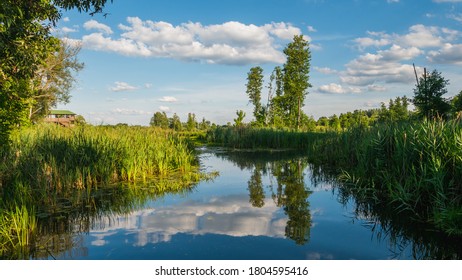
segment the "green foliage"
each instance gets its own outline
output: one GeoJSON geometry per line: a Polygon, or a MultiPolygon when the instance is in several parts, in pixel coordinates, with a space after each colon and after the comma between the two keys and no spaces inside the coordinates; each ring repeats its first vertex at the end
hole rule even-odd
{"type": "Polygon", "coordinates": [[[68,9],[76,8],[80,11],[95,13],[101,12],[107,0],[42,0],[38,1],[22,0],[2,0],[0,4],[0,145],[6,145],[13,129],[28,122],[28,115],[30,108],[30,103],[36,93],[33,86],[37,70],[46,63],[47,58],[59,49],[59,40],[51,35],[51,28],[59,19],[61,15],[59,8],[68,9]]]}
{"type": "Polygon", "coordinates": [[[208,121],[204,118],[202,118],[202,120],[198,125],[198,129],[204,131],[210,129],[212,125],[210,121],[208,121]]]}
{"type": "Polygon", "coordinates": [[[329,133],[319,133],[282,130],[267,128],[241,127],[219,127],[208,131],[206,138],[207,142],[217,145],[238,149],[274,149],[278,150],[283,149],[292,149],[305,150],[316,141],[319,139],[325,139],[329,137],[329,133]]]}
{"type": "Polygon", "coordinates": [[[0,257],[10,252],[13,252],[13,259],[25,259],[29,256],[30,246],[34,241],[33,239],[37,230],[37,221],[34,210],[30,211],[24,206],[16,206],[14,209],[10,210],[1,209],[3,210],[0,216],[0,257]]]}
{"type": "Polygon", "coordinates": [[[446,118],[451,108],[450,103],[443,97],[447,92],[446,88],[450,82],[442,77],[441,73],[434,69],[429,75],[425,70],[424,74],[420,78],[416,88],[414,90],[414,97],[413,102],[418,111],[418,115],[422,118],[427,118],[431,119],[439,117],[446,118]]]}
{"type": "Polygon", "coordinates": [[[49,54],[42,65],[37,70],[34,78],[33,89],[33,94],[29,101],[29,118],[34,122],[42,120],[44,116],[48,114],[51,108],[55,107],[59,103],[68,103],[70,99],[70,91],[76,82],[75,73],[83,69],[83,64],[78,61],[77,56],[80,50],[79,46],[68,45],[63,41],[59,39],[59,46],[57,51],[49,54]]]}
{"type": "Polygon", "coordinates": [[[309,77],[311,54],[309,48],[309,43],[304,39],[303,35],[296,35],[284,50],[287,60],[283,67],[277,66],[274,70],[270,77],[268,101],[265,107],[261,102],[261,94],[263,86],[263,69],[260,67],[253,67],[248,74],[247,93],[251,102],[254,106],[255,127],[267,127],[299,129],[303,127],[309,127],[312,125],[307,125],[307,118],[302,110],[308,90],[311,86],[308,81],[309,77]],[[273,83],[275,83],[274,96],[273,95],[273,83]]]}
{"type": "Polygon", "coordinates": [[[281,66],[276,66],[270,77],[269,89],[270,87],[269,102],[269,110],[268,108],[269,122],[270,126],[278,128],[282,128],[286,125],[284,124],[285,120],[285,106],[283,94],[283,72],[281,66]],[[275,83],[274,96],[272,91],[273,87],[273,82],[275,83]]]}
{"type": "Polygon", "coordinates": [[[410,100],[405,96],[401,97],[398,97],[394,100],[390,99],[388,109],[383,102],[381,105],[381,108],[379,112],[378,120],[381,122],[396,122],[409,120],[411,114],[410,113],[408,108],[410,100]]]}
{"type": "Polygon", "coordinates": [[[170,120],[169,118],[169,128],[170,128],[176,131],[181,131],[182,129],[182,125],[181,121],[179,117],[175,112],[173,116],[170,120]]]}
{"type": "Polygon", "coordinates": [[[45,125],[25,130],[13,142],[11,148],[3,150],[2,157],[5,161],[5,165],[0,169],[0,185],[9,186],[20,184],[27,186],[38,186],[48,189],[91,188],[101,183],[108,183],[122,181],[144,180],[152,176],[167,175],[173,172],[189,172],[194,171],[197,161],[192,147],[171,132],[150,128],[120,126],[116,127],[103,127],[81,126],[73,129],[63,128],[53,125],[45,125]]]}
{"type": "Polygon", "coordinates": [[[198,126],[196,119],[196,115],[193,113],[188,113],[188,117],[186,125],[188,131],[193,131],[197,129],[197,124],[198,126]]]}
{"type": "Polygon", "coordinates": [[[308,88],[311,87],[309,82],[309,77],[311,54],[309,48],[309,43],[304,39],[303,35],[296,35],[293,40],[284,50],[287,60],[283,68],[284,75],[283,79],[284,83],[284,96],[286,108],[288,115],[288,123],[290,128],[300,128],[302,112],[302,108],[307,94],[308,94],[308,88]]]}
{"type": "MultiPolygon", "coordinates": [[[[53,1],[57,6],[67,10],[73,9],[77,9],[79,12],[83,12],[88,13],[92,15],[99,13],[103,13],[103,9],[106,4],[109,0],[53,0],[53,1]]],[[[114,0],[110,0],[111,4],[114,0]]]]}
{"type": "Polygon", "coordinates": [[[462,178],[462,125],[457,121],[425,121],[417,123],[385,123],[370,127],[359,126],[341,134],[332,134],[332,138],[316,142],[312,147],[310,160],[330,170],[343,171],[341,175],[346,190],[355,196],[358,201],[369,201],[377,203],[385,203],[400,214],[422,222],[429,223],[440,230],[449,234],[462,235],[462,224],[459,219],[462,214],[462,185],[458,178],[462,178]]]}
{"type": "Polygon", "coordinates": [[[460,91],[456,96],[452,98],[451,102],[452,106],[452,108],[454,115],[456,115],[462,111],[462,91],[460,91]]]}
{"type": "Polygon", "coordinates": [[[246,115],[244,111],[243,110],[240,110],[236,111],[237,118],[235,119],[234,120],[234,126],[237,127],[241,127],[245,124],[244,123],[243,121],[246,115]]]}
{"type": "Polygon", "coordinates": [[[263,84],[263,68],[259,67],[252,67],[248,74],[246,88],[247,88],[246,92],[249,98],[251,103],[254,105],[254,109],[253,113],[255,118],[255,122],[257,126],[263,126],[265,123],[265,111],[263,105],[262,107],[261,99],[263,84]]]}
{"type": "Polygon", "coordinates": [[[150,124],[150,126],[163,128],[165,129],[169,128],[169,120],[165,112],[156,112],[151,119],[150,124]]]}

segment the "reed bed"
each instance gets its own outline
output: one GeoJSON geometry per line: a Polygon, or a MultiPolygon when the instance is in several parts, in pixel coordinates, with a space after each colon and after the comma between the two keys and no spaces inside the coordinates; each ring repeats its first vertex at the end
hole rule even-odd
{"type": "Polygon", "coordinates": [[[0,215],[0,256],[3,256],[7,252],[13,252],[14,258],[18,259],[27,258],[30,251],[30,245],[33,241],[31,240],[35,234],[37,227],[34,210],[29,210],[24,206],[20,207],[16,206],[14,209],[5,211],[4,209],[0,215]]]}
{"type": "MultiPolygon", "coordinates": [[[[100,127],[86,126],[69,129],[51,125],[40,125],[23,130],[13,137],[9,147],[0,147],[0,256],[9,255],[13,258],[26,258],[41,215],[52,212],[62,213],[60,201],[66,201],[66,208],[73,208],[81,203],[72,202],[84,192],[86,197],[91,197],[92,193],[101,186],[120,182],[148,182],[150,192],[159,193],[180,191],[193,185],[204,179],[213,177],[200,172],[198,158],[192,145],[171,131],[154,128],[132,127],[100,127]]],[[[69,214],[64,211],[64,218],[69,214]]]]}
{"type": "Polygon", "coordinates": [[[302,132],[287,130],[267,128],[233,127],[218,127],[209,131],[206,136],[206,141],[215,145],[227,147],[235,149],[274,149],[278,150],[289,149],[305,150],[309,149],[314,142],[318,140],[326,139],[330,137],[330,133],[302,132]]]}
{"type": "Polygon", "coordinates": [[[311,152],[311,160],[339,173],[343,186],[359,201],[373,201],[387,204],[399,214],[409,217],[414,220],[428,223],[450,235],[462,235],[462,124],[457,120],[445,122],[441,120],[427,121],[417,123],[383,124],[368,128],[359,127],[331,138],[327,141],[319,142],[311,152]]]}
{"type": "Polygon", "coordinates": [[[309,162],[338,178],[344,191],[350,193],[360,203],[377,203],[390,206],[390,211],[418,222],[422,222],[450,235],[462,236],[462,125],[460,120],[445,121],[441,120],[426,120],[419,122],[385,123],[375,125],[371,127],[361,126],[354,127],[347,131],[322,133],[285,131],[281,130],[227,127],[218,128],[208,133],[207,140],[215,144],[237,149],[294,149],[303,154],[307,154],[309,162]]]}
{"type": "Polygon", "coordinates": [[[131,127],[80,127],[73,129],[66,129],[55,126],[44,125],[24,131],[17,136],[9,150],[3,153],[6,165],[2,167],[3,171],[0,175],[1,184],[10,185],[15,182],[35,187],[41,187],[59,190],[69,188],[89,188],[97,186],[101,183],[111,183],[121,181],[128,181],[145,180],[153,176],[165,176],[174,172],[188,173],[197,169],[198,163],[194,150],[185,140],[180,139],[171,132],[153,128],[131,127]]]}

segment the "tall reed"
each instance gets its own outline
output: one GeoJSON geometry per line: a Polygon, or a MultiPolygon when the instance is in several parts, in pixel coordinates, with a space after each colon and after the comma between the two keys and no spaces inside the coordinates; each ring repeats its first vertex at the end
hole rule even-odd
{"type": "Polygon", "coordinates": [[[451,235],[462,235],[462,125],[460,120],[445,121],[441,120],[426,120],[421,122],[383,123],[371,127],[357,126],[345,132],[307,133],[278,130],[228,127],[211,130],[207,136],[208,141],[216,144],[238,149],[296,149],[301,153],[306,153],[311,163],[336,176],[343,182],[343,187],[359,201],[364,201],[385,203],[398,214],[429,224],[451,235]]]}
{"type": "Polygon", "coordinates": [[[37,221],[35,217],[35,213],[33,210],[29,210],[24,206],[19,207],[17,206],[13,210],[3,210],[0,216],[0,256],[3,256],[6,251],[14,255],[14,258],[24,258],[29,256],[33,237],[37,228],[37,221]]]}
{"type": "Polygon", "coordinates": [[[194,150],[186,141],[179,138],[171,132],[153,128],[121,127],[81,127],[73,129],[65,129],[54,126],[45,125],[26,130],[18,135],[8,153],[2,153],[6,163],[3,169],[0,179],[4,185],[20,182],[33,187],[42,187],[59,190],[65,188],[83,188],[94,187],[101,183],[108,183],[120,181],[132,181],[149,178],[151,176],[164,176],[173,172],[181,172],[185,173],[193,171],[197,168],[198,163],[194,150]]]}
{"type": "Polygon", "coordinates": [[[425,121],[417,123],[383,124],[369,128],[359,127],[331,138],[327,141],[319,142],[311,152],[313,161],[325,165],[338,172],[348,190],[359,199],[368,199],[387,203],[395,208],[398,213],[411,216],[415,219],[429,223],[449,234],[462,236],[462,124],[458,121],[451,121],[447,122],[439,120],[425,121]]]}
{"type": "Polygon", "coordinates": [[[321,140],[329,137],[330,133],[303,132],[266,128],[234,127],[217,127],[207,133],[206,138],[207,142],[216,145],[237,149],[289,149],[306,150],[317,140],[321,140]]]}
{"type": "MultiPolygon", "coordinates": [[[[13,138],[10,146],[0,148],[0,257],[7,256],[14,258],[27,258],[30,254],[29,250],[38,223],[45,217],[54,217],[65,218],[65,223],[80,215],[97,206],[102,209],[93,209],[96,214],[108,207],[106,200],[98,200],[105,203],[95,203],[94,196],[99,186],[119,182],[131,182],[148,181],[139,192],[134,188],[122,188],[122,195],[111,195],[111,212],[117,211],[115,205],[133,205],[141,197],[140,204],[147,196],[133,196],[132,192],[161,195],[166,192],[180,192],[190,188],[202,180],[213,178],[214,174],[204,174],[200,172],[198,158],[192,145],[186,140],[173,132],[156,128],[130,127],[99,127],[88,126],[72,128],[63,128],[53,125],[40,125],[23,130],[13,138]],[[81,201],[81,197],[86,197],[89,201],[81,201]],[[115,203],[116,198],[121,201],[115,203]]],[[[43,224],[40,223],[39,231],[43,231],[43,224]]]]}

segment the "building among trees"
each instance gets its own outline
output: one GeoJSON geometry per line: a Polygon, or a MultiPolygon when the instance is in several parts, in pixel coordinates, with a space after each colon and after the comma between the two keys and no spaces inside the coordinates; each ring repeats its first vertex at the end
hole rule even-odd
{"type": "Polygon", "coordinates": [[[45,121],[46,122],[58,124],[64,127],[72,127],[75,125],[76,119],[76,114],[71,111],[67,110],[51,110],[49,114],[49,115],[46,116],[45,121]]]}

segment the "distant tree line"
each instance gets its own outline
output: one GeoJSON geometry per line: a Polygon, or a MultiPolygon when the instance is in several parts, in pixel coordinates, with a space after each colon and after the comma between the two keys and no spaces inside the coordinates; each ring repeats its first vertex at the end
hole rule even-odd
{"type": "Polygon", "coordinates": [[[163,128],[164,129],[171,129],[177,131],[187,131],[206,130],[215,126],[217,126],[204,118],[199,122],[196,119],[196,115],[193,113],[188,113],[187,122],[181,122],[180,117],[175,113],[169,118],[165,112],[156,112],[153,116],[150,121],[150,126],[163,128]]]}
{"type": "Polygon", "coordinates": [[[316,122],[316,127],[326,130],[344,130],[356,125],[369,126],[377,123],[394,122],[428,119],[438,119],[447,120],[453,118],[460,118],[462,113],[462,91],[452,98],[446,98],[444,95],[448,93],[447,88],[449,81],[443,77],[441,73],[435,70],[428,74],[425,68],[423,75],[419,79],[417,76],[417,83],[414,89],[414,96],[411,100],[406,96],[390,99],[388,104],[382,103],[380,109],[356,110],[353,112],[343,113],[338,116],[334,115],[327,117],[320,117],[316,122]],[[408,110],[411,104],[415,105],[415,111],[408,110]]]}

